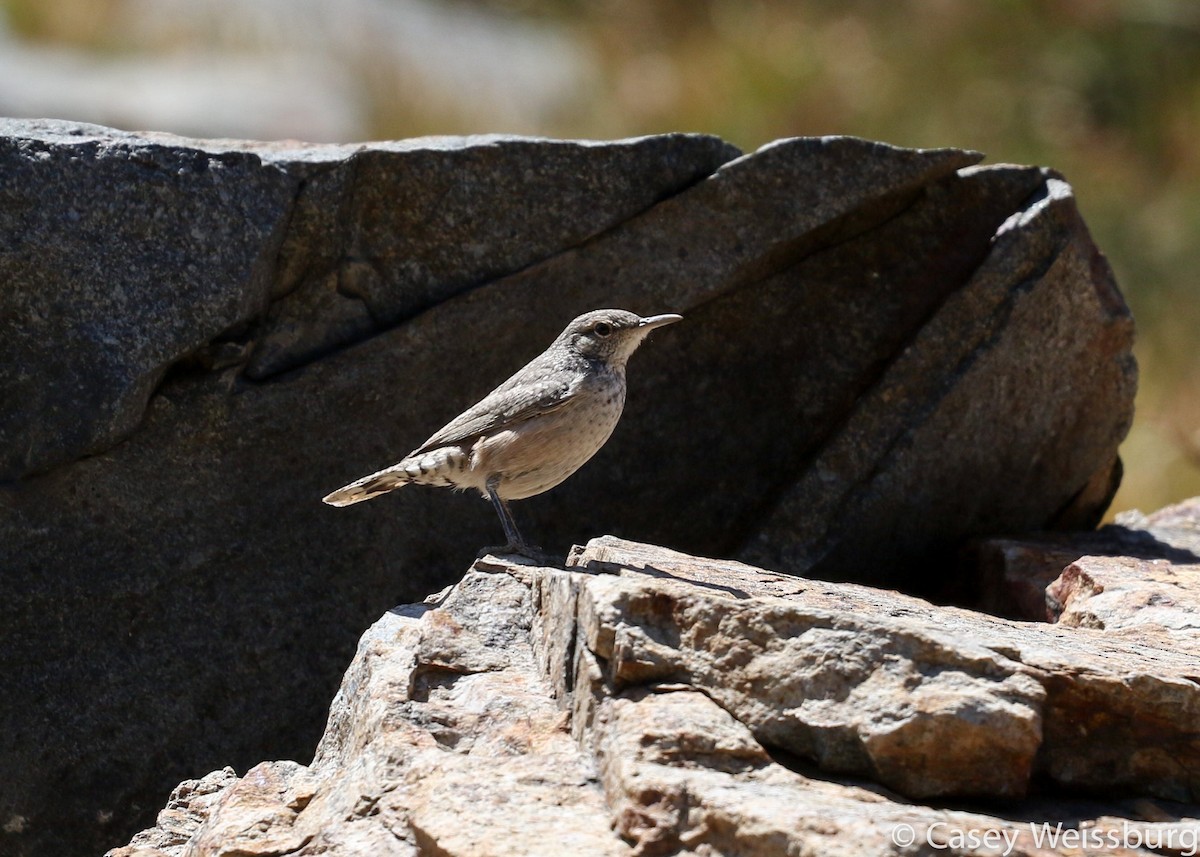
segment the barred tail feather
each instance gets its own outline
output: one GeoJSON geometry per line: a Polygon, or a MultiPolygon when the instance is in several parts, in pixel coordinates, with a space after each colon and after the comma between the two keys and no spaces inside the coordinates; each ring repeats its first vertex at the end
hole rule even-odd
{"type": "Polygon", "coordinates": [[[398,465],[362,478],[331,493],[322,499],[324,503],[331,505],[341,507],[361,502],[391,491],[411,481],[412,476],[398,465]]]}

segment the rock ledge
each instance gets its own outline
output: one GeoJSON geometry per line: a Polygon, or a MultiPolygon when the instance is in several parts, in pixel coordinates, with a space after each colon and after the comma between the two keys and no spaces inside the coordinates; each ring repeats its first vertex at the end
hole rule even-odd
{"type": "MultiPolygon", "coordinates": [[[[565,570],[492,555],[478,561],[460,582],[420,604],[397,607],[366,632],[331,709],[328,725],[311,766],[266,761],[239,779],[228,769],[179,785],[154,827],[108,857],[207,855],[910,854],[903,837],[955,854],[991,852],[954,837],[990,831],[998,854],[1138,853],[1137,842],[1195,841],[1200,817],[1200,680],[1196,666],[1198,569],[1179,548],[1153,567],[1176,587],[1175,614],[1160,599],[1106,599],[1117,587],[1108,558],[1078,557],[1049,588],[1070,595],[1058,624],[1007,620],[864,586],[811,581],[605,536],[571,552],[565,570]],[[1078,586],[1097,558],[1109,574],[1104,585],[1078,586]],[[1104,849],[1069,850],[1086,833],[1104,849]],[[1068,617],[1105,615],[1107,630],[1068,617]],[[1045,837],[1062,822],[1068,832],[1056,846],[1045,837]]],[[[1172,519],[1194,534],[1200,530],[1195,500],[1172,519]]]]}

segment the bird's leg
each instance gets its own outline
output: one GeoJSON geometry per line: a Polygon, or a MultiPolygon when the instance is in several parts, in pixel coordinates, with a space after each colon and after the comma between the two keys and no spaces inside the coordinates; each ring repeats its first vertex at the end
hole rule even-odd
{"type": "Polygon", "coordinates": [[[499,476],[493,475],[486,481],[486,488],[489,498],[501,521],[507,542],[506,549],[529,556],[532,552],[520,534],[507,504],[498,494],[499,476]]]}

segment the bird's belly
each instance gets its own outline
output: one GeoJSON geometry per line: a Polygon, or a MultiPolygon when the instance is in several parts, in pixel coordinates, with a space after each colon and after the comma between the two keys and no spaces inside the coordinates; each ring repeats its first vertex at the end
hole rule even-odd
{"type": "Polygon", "coordinates": [[[561,409],[526,421],[509,429],[481,438],[472,449],[470,468],[485,479],[494,474],[499,476],[498,493],[504,500],[517,500],[536,495],[556,486],[569,477],[601,448],[610,436],[620,418],[623,406],[623,395],[611,395],[569,404],[561,409]]]}

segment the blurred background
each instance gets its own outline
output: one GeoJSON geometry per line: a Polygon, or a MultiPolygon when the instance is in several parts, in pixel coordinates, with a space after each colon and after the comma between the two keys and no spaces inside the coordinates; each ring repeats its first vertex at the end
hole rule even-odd
{"type": "Polygon", "coordinates": [[[781,136],[851,134],[916,147],[955,146],[983,150],[990,161],[1055,166],[1071,181],[1099,246],[1106,252],[1138,321],[1141,382],[1135,426],[1123,449],[1127,475],[1112,510],[1152,509],[1200,492],[1200,120],[1200,1],[1184,0],[442,0],[0,0],[0,115],[67,118],[134,130],[161,130],[191,136],[350,142],[431,134],[492,132],[607,138],[680,130],[714,132],[748,151],[781,136]]]}

